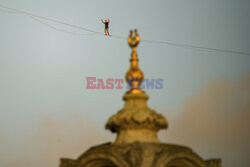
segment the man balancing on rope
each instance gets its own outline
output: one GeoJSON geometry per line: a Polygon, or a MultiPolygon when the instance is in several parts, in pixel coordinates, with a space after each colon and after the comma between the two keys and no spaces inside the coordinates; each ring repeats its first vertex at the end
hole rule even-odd
{"type": "Polygon", "coordinates": [[[102,23],[105,24],[105,30],[104,28],[105,35],[108,35],[109,37],[109,24],[110,20],[108,18],[108,22],[106,19],[105,22],[101,19],[102,23]]]}

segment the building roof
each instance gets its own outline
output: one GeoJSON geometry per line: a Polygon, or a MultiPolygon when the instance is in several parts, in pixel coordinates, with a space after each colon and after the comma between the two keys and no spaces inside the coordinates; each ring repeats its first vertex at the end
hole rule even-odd
{"type": "Polygon", "coordinates": [[[221,167],[221,159],[204,160],[190,149],[190,148],[178,145],[170,144],[164,144],[159,141],[157,133],[161,129],[166,129],[168,125],[167,121],[162,115],[151,109],[147,106],[148,95],[140,88],[144,75],[138,64],[138,58],[136,48],[139,44],[140,38],[136,30],[130,32],[128,39],[128,43],[132,50],[130,62],[130,67],[125,77],[130,86],[130,90],[126,92],[123,98],[125,102],[124,107],[116,114],[110,117],[106,125],[106,128],[117,134],[116,140],[114,142],[91,147],[88,151],[84,153],[76,160],[68,159],[61,159],[60,167],[185,167],[221,167]]]}

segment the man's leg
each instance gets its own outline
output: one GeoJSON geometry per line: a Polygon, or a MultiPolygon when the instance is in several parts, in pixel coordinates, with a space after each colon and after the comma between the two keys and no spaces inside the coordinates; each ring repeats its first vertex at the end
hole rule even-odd
{"type": "Polygon", "coordinates": [[[107,27],[107,33],[109,37],[109,29],[107,27]]]}
{"type": "Polygon", "coordinates": [[[107,31],[105,27],[105,31],[104,29],[105,33],[105,35],[107,35],[107,31]]]}

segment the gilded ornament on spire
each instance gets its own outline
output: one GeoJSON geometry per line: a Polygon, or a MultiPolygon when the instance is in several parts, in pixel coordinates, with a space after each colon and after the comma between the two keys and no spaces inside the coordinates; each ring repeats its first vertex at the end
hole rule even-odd
{"type": "Polygon", "coordinates": [[[142,71],[139,67],[138,63],[139,59],[138,58],[136,49],[140,42],[140,37],[136,29],[134,31],[130,30],[130,34],[128,38],[128,43],[129,45],[132,49],[131,57],[130,62],[130,67],[125,77],[127,82],[129,83],[130,87],[129,93],[138,94],[136,93],[140,93],[144,92],[140,89],[140,86],[144,78],[144,75],[142,71]]]}

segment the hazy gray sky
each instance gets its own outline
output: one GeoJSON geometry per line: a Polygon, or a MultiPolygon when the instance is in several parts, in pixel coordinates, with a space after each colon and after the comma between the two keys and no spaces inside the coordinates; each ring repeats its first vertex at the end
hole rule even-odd
{"type": "MultiPolygon", "coordinates": [[[[0,82],[0,166],[12,167],[17,165],[38,167],[47,166],[58,166],[59,157],[65,156],[75,158],[92,145],[98,144],[115,139],[113,135],[103,129],[108,118],[122,108],[123,104],[122,97],[126,89],[120,90],[86,90],[86,77],[109,78],[123,78],[129,67],[130,50],[126,40],[116,39],[98,35],[85,36],[73,35],[58,31],[38,22],[27,16],[0,11],[0,82]]],[[[221,157],[226,167],[238,166],[247,167],[250,163],[243,155],[249,154],[246,149],[250,147],[247,142],[242,144],[241,140],[249,139],[247,127],[245,118],[249,118],[250,91],[248,86],[250,71],[250,56],[243,56],[234,54],[209,52],[158,44],[140,43],[138,50],[140,68],[144,71],[146,78],[163,78],[163,89],[157,90],[146,90],[150,97],[148,102],[150,107],[165,115],[171,124],[169,130],[160,134],[163,142],[172,142],[190,146],[204,158],[221,157]],[[192,136],[204,136],[208,135],[207,139],[201,138],[200,145],[184,131],[191,130],[184,128],[200,127],[192,136]],[[232,135],[236,131],[240,131],[237,139],[232,139],[232,144],[224,145],[220,138],[227,140],[226,136],[232,135]],[[200,126],[199,121],[211,117],[211,123],[218,126],[200,126]],[[189,114],[188,106],[199,106],[189,114]],[[197,122],[186,115],[199,116],[197,122]],[[236,129],[232,129],[230,121],[234,121],[236,129]],[[214,90],[219,90],[211,95],[208,90],[214,90]],[[210,116],[206,115],[203,111],[211,112],[210,116]],[[220,99],[216,93],[222,91],[220,99]]],[[[169,41],[215,48],[234,50],[250,53],[250,2],[246,0],[209,0],[203,1],[197,0],[133,1],[53,0],[1,0],[0,4],[11,7],[16,8],[102,32],[104,27],[100,20],[110,18],[110,32],[115,35],[128,36],[129,30],[137,28],[142,39],[169,41]]],[[[60,29],[84,34],[85,32],[50,22],[42,21],[60,29]]]]}

